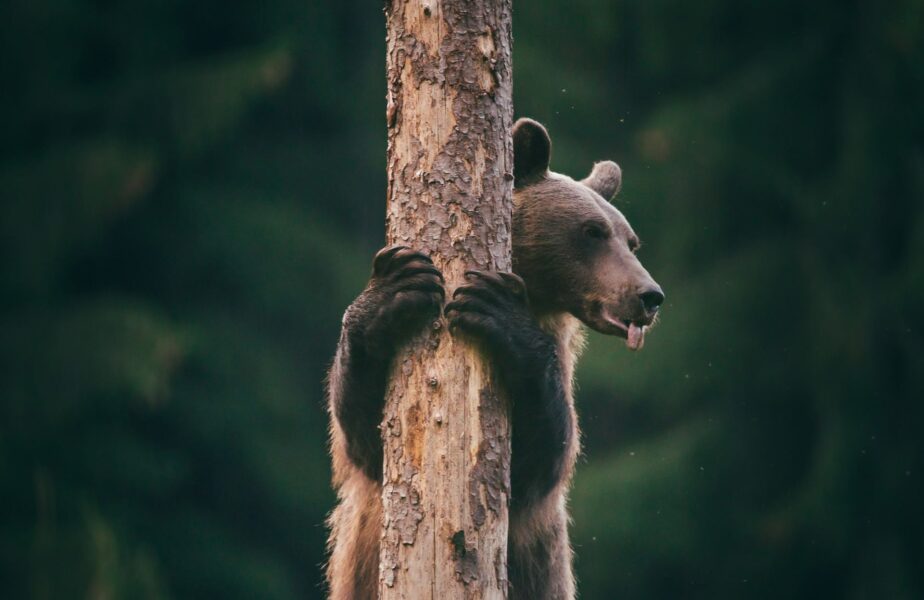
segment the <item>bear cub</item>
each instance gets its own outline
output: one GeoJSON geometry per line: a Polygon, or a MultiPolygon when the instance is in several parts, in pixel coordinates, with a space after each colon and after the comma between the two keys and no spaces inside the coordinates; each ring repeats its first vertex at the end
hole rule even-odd
{"type": "Polygon", "coordinates": [[[503,365],[502,380],[511,403],[512,434],[510,524],[508,548],[509,598],[569,600],[576,596],[565,498],[579,449],[579,432],[572,394],[572,375],[583,343],[582,324],[602,333],[623,337],[629,349],[639,350],[665,296],[635,255],[640,241],[623,214],[608,202],[621,187],[621,170],[614,161],[596,163],[588,177],[580,181],[550,171],[551,143],[546,129],[534,120],[520,119],[514,126],[514,206],[512,236],[514,274],[471,271],[446,304],[443,276],[426,255],[406,247],[386,247],[375,256],[370,282],[345,313],[340,341],[328,379],[333,480],[340,501],[330,517],[328,580],[332,600],[371,600],[377,596],[383,450],[379,429],[390,366],[399,348],[444,312],[452,333],[476,340],[494,363],[503,365]]]}

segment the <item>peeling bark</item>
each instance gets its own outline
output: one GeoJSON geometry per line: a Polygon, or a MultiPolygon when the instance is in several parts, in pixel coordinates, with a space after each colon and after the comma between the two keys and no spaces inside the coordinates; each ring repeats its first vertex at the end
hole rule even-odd
{"type": "MultiPolygon", "coordinates": [[[[461,283],[465,269],[509,271],[513,169],[510,129],[512,125],[511,0],[393,0],[386,9],[388,88],[386,116],[388,127],[388,196],[386,228],[388,243],[406,245],[429,253],[446,278],[448,292],[461,283]]],[[[510,439],[506,408],[479,353],[463,341],[449,336],[442,321],[436,321],[431,331],[398,358],[389,388],[382,430],[384,449],[383,510],[379,591],[382,599],[505,598],[510,439]]]]}

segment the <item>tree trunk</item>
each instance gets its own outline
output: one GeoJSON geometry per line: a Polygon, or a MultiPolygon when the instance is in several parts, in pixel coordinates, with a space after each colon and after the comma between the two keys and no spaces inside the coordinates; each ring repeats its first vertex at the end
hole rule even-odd
{"type": "MultiPolygon", "coordinates": [[[[465,269],[509,271],[513,168],[510,132],[512,121],[511,0],[392,0],[387,8],[388,130],[388,198],[386,228],[388,242],[427,251],[446,277],[448,293],[461,283],[465,269]]],[[[379,586],[381,599],[419,599],[505,598],[507,594],[506,565],[508,518],[510,433],[505,402],[500,398],[488,366],[473,347],[449,335],[442,320],[430,332],[398,358],[389,388],[382,431],[384,447],[383,512],[379,586]]]]}

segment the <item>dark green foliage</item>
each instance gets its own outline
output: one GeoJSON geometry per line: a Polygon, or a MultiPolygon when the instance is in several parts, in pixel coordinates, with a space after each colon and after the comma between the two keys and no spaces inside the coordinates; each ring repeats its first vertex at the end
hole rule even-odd
{"type": "MultiPolygon", "coordinates": [[[[344,308],[367,277],[369,258],[384,238],[384,24],[377,4],[276,0],[260,3],[13,0],[0,6],[0,131],[0,507],[0,594],[5,598],[320,598],[325,514],[330,507],[322,383],[344,308]]],[[[626,173],[619,205],[646,242],[640,256],[668,293],[661,323],[637,356],[612,337],[593,336],[578,378],[588,460],[579,467],[572,502],[580,582],[584,598],[917,598],[924,595],[924,492],[924,111],[924,2],[909,0],[888,3],[580,0],[575,2],[519,2],[515,14],[516,112],[546,123],[555,141],[553,168],[580,177],[600,158],[617,159],[626,173]]]]}

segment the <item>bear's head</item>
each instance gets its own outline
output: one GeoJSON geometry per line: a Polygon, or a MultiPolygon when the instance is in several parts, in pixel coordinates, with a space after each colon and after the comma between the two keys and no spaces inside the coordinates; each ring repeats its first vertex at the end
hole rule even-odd
{"type": "Polygon", "coordinates": [[[645,330],[653,323],[665,294],[634,254],[640,241],[623,214],[608,202],[621,187],[621,170],[616,163],[609,161],[596,163],[588,177],[580,181],[550,171],[551,142],[545,127],[531,119],[519,119],[513,129],[514,166],[513,263],[515,272],[524,279],[533,309],[538,315],[569,313],[596,331],[625,338],[629,349],[639,349],[643,346],[645,330]]]}

